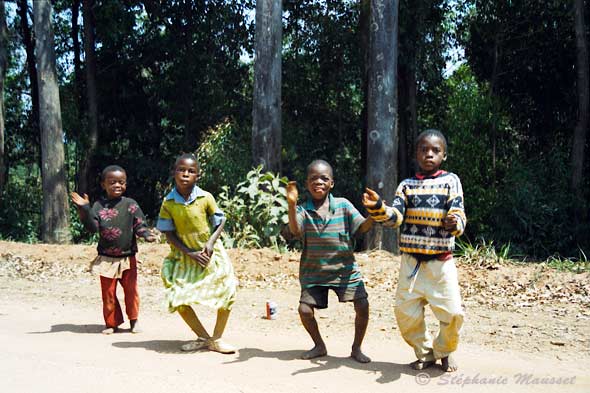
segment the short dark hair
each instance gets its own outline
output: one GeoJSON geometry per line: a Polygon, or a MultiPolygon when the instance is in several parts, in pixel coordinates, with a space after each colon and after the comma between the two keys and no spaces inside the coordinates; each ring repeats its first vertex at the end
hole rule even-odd
{"type": "Polygon", "coordinates": [[[333,169],[331,165],[326,161],[321,159],[317,159],[315,160],[314,160],[308,165],[306,171],[306,173],[308,176],[311,170],[311,169],[319,165],[323,165],[328,167],[330,172],[330,174],[333,178],[334,177],[333,173],[333,169]]]}
{"type": "Polygon", "coordinates": [[[445,152],[445,153],[449,151],[448,150],[447,142],[446,138],[440,130],[431,128],[432,129],[427,129],[423,131],[417,136],[415,141],[414,146],[417,150],[418,144],[423,138],[434,136],[442,140],[444,146],[445,152]]]}
{"type": "Polygon", "coordinates": [[[125,173],[126,176],[126,171],[121,166],[117,165],[109,165],[102,170],[100,178],[101,182],[105,180],[107,174],[111,172],[115,172],[119,171],[125,173]]]}
{"type": "Polygon", "coordinates": [[[189,159],[195,161],[198,170],[199,166],[199,164],[196,155],[192,153],[182,153],[176,158],[172,169],[175,170],[181,160],[189,159]]]}

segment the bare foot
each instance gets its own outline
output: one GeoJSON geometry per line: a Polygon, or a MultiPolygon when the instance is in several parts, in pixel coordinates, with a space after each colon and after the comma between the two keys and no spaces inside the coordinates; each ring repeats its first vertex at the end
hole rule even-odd
{"type": "Polygon", "coordinates": [[[445,357],[441,359],[441,363],[442,369],[446,372],[454,372],[458,370],[458,365],[457,363],[452,356],[449,355],[448,357],[445,357]]]}
{"type": "Polygon", "coordinates": [[[360,348],[356,348],[358,349],[353,349],[350,356],[354,359],[360,363],[367,363],[371,362],[371,359],[367,356],[363,354],[360,348]]]}
{"type": "Polygon", "coordinates": [[[435,361],[434,360],[428,361],[417,360],[411,363],[410,362],[410,367],[415,370],[422,370],[430,367],[434,365],[435,363],[435,361]]]}
{"type": "Polygon", "coordinates": [[[102,334],[109,335],[117,332],[118,330],[118,328],[116,327],[108,327],[101,331],[102,334]]]}
{"type": "Polygon", "coordinates": [[[315,346],[314,348],[301,354],[300,358],[306,360],[307,360],[320,357],[325,356],[327,355],[327,351],[325,346],[315,346]]]}

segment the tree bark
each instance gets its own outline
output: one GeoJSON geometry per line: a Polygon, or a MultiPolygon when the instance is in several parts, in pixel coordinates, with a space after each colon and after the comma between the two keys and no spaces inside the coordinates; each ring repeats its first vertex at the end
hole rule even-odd
{"type": "Polygon", "coordinates": [[[571,186],[573,191],[580,201],[583,201],[584,167],[586,136],[589,124],[589,112],[590,108],[589,97],[590,92],[589,79],[589,65],[588,46],[586,38],[586,31],[584,11],[584,0],[574,0],[574,12],[576,39],[577,59],[576,63],[577,77],[578,113],[577,122],[574,131],[571,159],[572,163],[571,186]]]}
{"type": "Polygon", "coordinates": [[[86,75],[87,119],[87,137],[86,150],[80,168],[78,189],[81,191],[93,195],[94,193],[92,170],[95,155],[98,143],[98,112],[97,97],[96,74],[95,33],[95,26],[93,8],[94,0],[83,0],[84,38],[85,63],[86,75]]]}
{"type": "Polygon", "coordinates": [[[8,41],[8,37],[6,21],[6,13],[4,1],[0,1],[0,195],[2,194],[6,180],[5,155],[5,133],[4,100],[4,81],[6,72],[8,52],[7,47],[8,41]]]}
{"type": "Polygon", "coordinates": [[[254,166],[262,165],[265,171],[281,172],[281,141],[282,137],[281,124],[281,84],[282,18],[282,2],[278,0],[258,0],[256,4],[255,31],[256,36],[255,49],[254,78],[253,115],[252,140],[252,154],[254,166]]]}
{"type": "MultiPolygon", "coordinates": [[[[398,43],[398,18],[399,4],[398,0],[371,0],[370,7],[370,67],[368,95],[368,128],[367,151],[367,185],[377,191],[385,201],[392,202],[397,184],[398,133],[397,105],[397,65],[398,43]]],[[[398,248],[394,231],[377,226],[368,235],[368,244],[370,248],[377,248],[397,252],[398,248]]]]}
{"type": "Polygon", "coordinates": [[[71,33],[73,53],[74,73],[74,87],[78,117],[82,114],[83,110],[81,102],[82,102],[81,88],[83,79],[82,75],[81,60],[80,56],[81,54],[78,19],[81,0],[72,0],[72,10],[71,33]]]}
{"type": "Polygon", "coordinates": [[[58,83],[56,69],[55,48],[52,24],[52,6],[50,0],[35,0],[33,4],[34,26],[36,38],[36,51],[38,63],[38,73],[40,110],[41,150],[42,166],[41,166],[43,197],[42,238],[45,243],[68,243],[71,239],[68,222],[68,200],[64,159],[64,148],[58,83]]]}
{"type": "Polygon", "coordinates": [[[31,91],[32,113],[32,119],[33,129],[36,130],[39,124],[39,94],[35,53],[35,41],[32,35],[28,20],[28,9],[27,0],[18,0],[18,5],[17,12],[20,18],[22,38],[25,46],[27,66],[28,70],[31,91]]]}

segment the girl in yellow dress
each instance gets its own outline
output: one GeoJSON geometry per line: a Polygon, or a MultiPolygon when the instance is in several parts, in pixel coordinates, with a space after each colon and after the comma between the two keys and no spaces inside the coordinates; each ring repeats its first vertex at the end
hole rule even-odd
{"type": "Polygon", "coordinates": [[[237,283],[231,262],[219,238],[226,220],[224,214],[217,206],[213,196],[196,185],[199,170],[196,157],[192,154],[183,154],[176,159],[173,172],[176,187],[164,198],[159,215],[157,228],[165,234],[171,250],[163,262],[161,274],[164,283],[166,300],[171,313],[177,311],[197,336],[197,340],[183,345],[181,349],[185,351],[192,351],[204,348],[221,353],[235,353],[235,348],[221,339],[235,298],[237,283]],[[209,335],[190,305],[201,304],[217,309],[217,318],[213,335],[209,335]]]}

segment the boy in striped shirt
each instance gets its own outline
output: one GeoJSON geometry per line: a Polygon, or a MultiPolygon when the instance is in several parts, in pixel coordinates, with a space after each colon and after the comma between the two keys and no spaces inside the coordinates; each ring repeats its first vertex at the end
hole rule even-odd
{"type": "Polygon", "coordinates": [[[373,223],[371,219],[365,219],[347,199],[334,197],[330,194],[334,184],[332,167],[324,160],[315,160],[307,168],[306,186],[311,198],[297,207],[298,194],[296,182],[289,182],[287,189],[287,197],[289,209],[289,228],[292,234],[302,239],[303,247],[300,263],[300,271],[301,297],[298,311],[303,325],[313,340],[315,346],[301,355],[301,359],[311,359],[327,355],[326,346],[320,334],[317,322],[314,315],[314,309],[323,309],[328,307],[328,293],[331,288],[337,295],[340,302],[353,302],[356,314],[355,321],[355,335],[350,357],[361,363],[369,363],[371,359],[362,353],[361,346],[368,324],[369,310],[368,296],[353,253],[353,237],[370,229],[373,223]]]}
{"type": "Polygon", "coordinates": [[[440,169],[447,156],[447,143],[443,134],[437,130],[430,129],[421,133],[416,140],[416,159],[420,169],[414,177],[402,181],[398,187],[391,207],[385,206],[377,193],[369,188],[363,196],[363,204],[375,221],[391,227],[401,227],[400,246],[402,253],[395,307],[395,315],[403,338],[413,349],[418,359],[410,365],[418,371],[431,366],[440,358],[444,372],[456,372],[458,365],[451,355],[457,347],[464,316],[462,308],[456,268],[452,253],[456,237],[463,233],[466,223],[462,187],[458,176],[440,169]],[[433,340],[426,328],[424,317],[424,307],[428,303],[440,323],[439,335],[433,340]]]}

